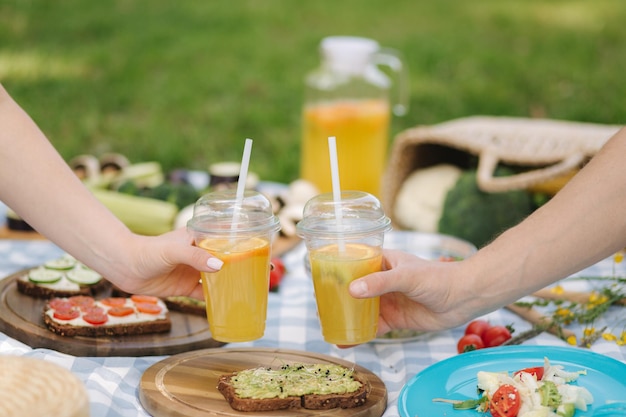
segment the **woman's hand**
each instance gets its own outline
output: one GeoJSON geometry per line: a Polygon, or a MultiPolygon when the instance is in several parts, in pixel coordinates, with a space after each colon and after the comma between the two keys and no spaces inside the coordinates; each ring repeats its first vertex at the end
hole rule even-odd
{"type": "Polygon", "coordinates": [[[350,286],[350,294],[356,298],[365,298],[381,295],[380,308],[379,335],[394,329],[413,329],[423,331],[431,331],[454,327],[462,324],[471,318],[471,312],[464,307],[463,299],[466,294],[460,287],[462,283],[461,262],[428,261],[400,251],[384,250],[384,271],[371,274],[352,282],[350,286]]]}
{"type": "Polygon", "coordinates": [[[185,295],[200,299],[204,298],[200,281],[200,271],[209,272],[214,272],[220,269],[223,262],[212,256],[205,250],[194,246],[191,238],[183,227],[177,230],[158,236],[147,236],[132,235],[131,240],[129,257],[132,257],[129,264],[122,267],[114,268],[113,275],[106,277],[123,290],[134,294],[147,294],[164,297],[171,295],[185,295]]]}

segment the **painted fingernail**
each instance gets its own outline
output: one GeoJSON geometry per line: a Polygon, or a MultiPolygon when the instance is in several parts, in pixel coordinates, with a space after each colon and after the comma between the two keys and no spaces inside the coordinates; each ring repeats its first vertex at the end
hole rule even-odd
{"type": "Polygon", "coordinates": [[[215,271],[220,270],[223,265],[223,261],[217,258],[212,257],[207,260],[207,266],[212,269],[217,270],[215,271]]]}

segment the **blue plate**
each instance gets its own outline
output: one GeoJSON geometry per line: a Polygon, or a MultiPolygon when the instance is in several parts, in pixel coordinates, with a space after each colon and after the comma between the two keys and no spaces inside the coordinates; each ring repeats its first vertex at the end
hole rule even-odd
{"type": "Polygon", "coordinates": [[[585,413],[577,409],[576,417],[593,416],[594,410],[607,403],[626,399],[626,364],[612,358],[589,351],[576,348],[541,346],[505,346],[464,353],[437,363],[421,371],[404,386],[400,393],[398,404],[401,417],[479,417],[475,410],[454,410],[451,404],[433,402],[433,398],[459,399],[477,398],[477,372],[481,370],[488,371],[504,371],[513,372],[526,367],[542,366],[544,357],[549,359],[551,364],[559,364],[569,371],[586,370],[588,375],[581,375],[576,383],[587,388],[593,395],[594,401],[585,413]]]}

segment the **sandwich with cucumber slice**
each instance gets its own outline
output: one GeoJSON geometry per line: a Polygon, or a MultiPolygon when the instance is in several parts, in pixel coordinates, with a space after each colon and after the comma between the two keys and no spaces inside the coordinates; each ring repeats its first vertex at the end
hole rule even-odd
{"type": "Polygon", "coordinates": [[[26,295],[38,298],[48,299],[54,297],[69,297],[77,295],[94,295],[108,288],[111,284],[98,273],[67,254],[48,261],[42,265],[28,270],[17,279],[17,290],[26,295]]]}

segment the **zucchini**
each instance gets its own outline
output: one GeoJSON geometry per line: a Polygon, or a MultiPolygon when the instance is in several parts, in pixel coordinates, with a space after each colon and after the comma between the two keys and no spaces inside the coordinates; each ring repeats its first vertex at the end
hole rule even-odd
{"type": "Polygon", "coordinates": [[[179,210],[175,203],[144,197],[130,195],[108,190],[96,188],[91,188],[92,193],[104,205],[132,231],[138,234],[149,235],[158,235],[173,230],[174,222],[179,210]]]}

